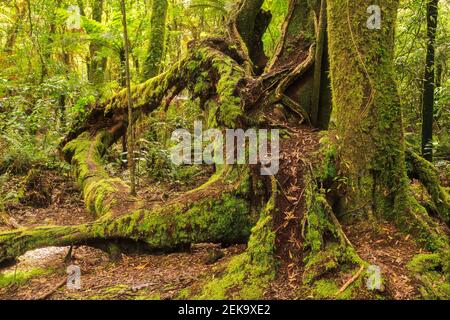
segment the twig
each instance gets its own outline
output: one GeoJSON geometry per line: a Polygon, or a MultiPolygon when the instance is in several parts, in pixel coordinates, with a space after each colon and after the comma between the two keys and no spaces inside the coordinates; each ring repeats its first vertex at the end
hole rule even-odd
{"type": "Polygon", "coordinates": [[[359,278],[365,267],[362,265],[356,274],[345,283],[339,290],[336,295],[336,296],[340,294],[346,290],[351,284],[359,278]]]}
{"type": "Polygon", "coordinates": [[[60,281],[57,285],[48,291],[37,298],[35,299],[38,300],[45,300],[48,298],[59,289],[64,286],[67,282],[67,280],[65,277],[64,279],[60,281]]]}
{"type": "Polygon", "coordinates": [[[129,288],[132,292],[136,292],[140,290],[145,289],[152,286],[156,285],[158,283],[152,282],[148,283],[146,283],[138,285],[134,285],[129,288]]]}

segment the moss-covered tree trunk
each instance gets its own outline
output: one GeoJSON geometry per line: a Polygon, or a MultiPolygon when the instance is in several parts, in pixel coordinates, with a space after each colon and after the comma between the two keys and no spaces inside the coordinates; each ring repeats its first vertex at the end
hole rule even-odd
{"type": "Polygon", "coordinates": [[[328,0],[329,41],[334,110],[337,125],[336,136],[342,173],[349,177],[343,210],[365,209],[379,213],[395,213],[399,193],[403,192],[406,181],[406,174],[404,156],[404,148],[400,102],[393,75],[393,65],[394,33],[398,5],[398,1],[381,1],[382,15],[381,29],[369,29],[366,24],[369,17],[366,10],[373,3],[369,0],[359,1],[328,0]]]}
{"type": "MultiPolygon", "coordinates": [[[[340,174],[346,177],[345,187],[341,187],[341,197],[337,206],[341,215],[350,212],[368,213],[372,217],[387,217],[396,221],[404,228],[433,235],[433,223],[425,211],[410,194],[405,162],[405,149],[400,102],[393,73],[394,34],[398,5],[398,1],[385,0],[379,2],[381,14],[381,29],[369,28],[367,21],[370,16],[367,9],[373,4],[370,0],[357,1],[328,0],[328,18],[329,44],[334,111],[337,128],[333,138],[337,149],[337,158],[340,174]]],[[[442,243],[440,237],[424,236],[431,247],[439,247],[442,243]]]]}
{"type": "Polygon", "coordinates": [[[264,1],[262,0],[244,0],[236,3],[236,8],[233,12],[233,16],[230,22],[230,33],[234,39],[240,44],[244,52],[244,56],[248,59],[251,65],[250,69],[256,74],[261,74],[263,71],[268,59],[264,52],[262,38],[272,18],[271,13],[261,9],[264,1]]]}
{"type": "Polygon", "coordinates": [[[166,25],[168,4],[168,0],[153,0],[151,14],[151,26],[147,56],[143,66],[143,73],[142,77],[144,81],[158,75],[161,71],[161,65],[163,61],[165,49],[165,43],[166,25]]]}

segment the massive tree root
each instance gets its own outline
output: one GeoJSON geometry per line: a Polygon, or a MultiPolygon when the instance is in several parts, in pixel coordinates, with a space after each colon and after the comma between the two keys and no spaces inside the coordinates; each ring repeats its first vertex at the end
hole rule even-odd
{"type": "Polygon", "coordinates": [[[176,199],[162,207],[156,207],[150,210],[140,209],[129,211],[117,217],[104,217],[92,223],[76,226],[52,226],[18,230],[0,234],[0,261],[14,258],[32,249],[49,246],[90,245],[95,247],[104,248],[107,242],[111,241],[121,245],[121,240],[140,243],[143,249],[169,251],[181,248],[192,243],[213,242],[242,243],[248,239],[250,229],[254,222],[248,202],[248,190],[245,183],[233,172],[223,173],[222,177],[216,179],[209,186],[208,190],[200,189],[194,191],[180,199],[176,199]]]}

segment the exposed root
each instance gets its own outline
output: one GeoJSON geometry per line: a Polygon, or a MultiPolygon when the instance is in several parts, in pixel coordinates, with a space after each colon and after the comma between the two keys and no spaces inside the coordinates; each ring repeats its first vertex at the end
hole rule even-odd
{"type": "Polygon", "coordinates": [[[315,55],[315,45],[311,45],[308,54],[307,58],[292,70],[289,75],[280,82],[275,90],[275,98],[278,102],[282,97],[287,88],[297,79],[301,76],[310,68],[311,68],[314,63],[315,55]]]}
{"type": "Polygon", "coordinates": [[[395,217],[394,221],[403,231],[407,231],[416,236],[417,241],[423,244],[428,250],[435,251],[444,251],[449,249],[449,241],[447,236],[441,226],[431,217],[429,215],[425,208],[415,199],[409,187],[405,187],[403,191],[399,192],[396,211],[405,213],[401,215],[400,214],[395,217]]]}
{"type": "Polygon", "coordinates": [[[52,288],[46,292],[36,298],[36,300],[45,300],[49,298],[52,295],[59,289],[64,286],[67,282],[67,279],[65,278],[59,282],[52,288]]]}
{"type": "Polygon", "coordinates": [[[339,290],[336,295],[338,295],[337,296],[341,294],[354,282],[360,277],[363,272],[366,266],[362,265],[356,274],[347,281],[339,290]]]}
{"type": "Polygon", "coordinates": [[[305,262],[305,268],[303,276],[303,282],[307,285],[343,265],[366,265],[366,262],[360,258],[350,241],[346,235],[327,198],[329,193],[322,184],[329,183],[328,180],[333,180],[337,172],[333,168],[333,150],[325,152],[322,150],[318,153],[324,153],[322,165],[315,169],[311,168],[307,178],[306,184],[308,187],[306,191],[307,214],[304,218],[303,225],[303,232],[305,239],[305,246],[308,250],[304,260],[305,262]]]}
{"type": "Polygon", "coordinates": [[[409,165],[409,176],[420,181],[426,189],[432,200],[435,208],[440,218],[450,226],[450,199],[448,194],[445,189],[441,185],[438,173],[434,166],[409,148],[406,152],[406,160],[409,165]]]}
{"type": "Polygon", "coordinates": [[[29,250],[43,247],[56,246],[88,245],[104,249],[109,242],[142,245],[144,250],[155,250],[170,251],[196,243],[208,242],[213,243],[242,243],[246,241],[255,220],[251,213],[248,197],[248,177],[231,173],[222,179],[218,179],[210,185],[211,190],[218,190],[209,193],[202,189],[191,192],[190,197],[195,200],[182,199],[169,203],[163,207],[156,207],[150,210],[139,209],[117,217],[106,216],[94,222],[76,226],[53,226],[33,228],[0,233],[0,262],[17,257],[29,250]]]}

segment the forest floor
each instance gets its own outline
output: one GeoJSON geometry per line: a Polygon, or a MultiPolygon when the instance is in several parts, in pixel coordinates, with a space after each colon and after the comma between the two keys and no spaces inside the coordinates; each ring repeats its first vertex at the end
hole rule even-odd
{"type": "MultiPolygon", "coordinates": [[[[5,277],[11,279],[5,284],[0,284],[0,299],[80,299],[175,299],[185,297],[187,292],[195,292],[197,287],[208,277],[220,271],[232,257],[245,251],[245,244],[225,248],[212,244],[200,244],[192,247],[190,251],[166,254],[153,254],[125,255],[118,261],[111,261],[108,255],[100,250],[82,246],[74,248],[70,262],[65,259],[70,247],[47,248],[31,251],[20,257],[17,264],[0,270],[5,277]],[[70,265],[80,266],[82,286],[81,290],[68,290],[64,284],[67,277],[66,268],[70,265]],[[224,256],[212,264],[209,257],[214,250],[220,250],[224,256]]],[[[415,255],[423,252],[411,239],[386,222],[377,230],[373,230],[367,222],[361,224],[344,227],[350,240],[362,258],[380,267],[387,281],[384,297],[396,299],[416,299],[420,297],[417,284],[405,266],[415,255]]],[[[44,208],[34,208],[23,205],[18,205],[9,209],[9,214],[20,226],[30,226],[46,224],[79,224],[93,219],[84,207],[79,191],[72,183],[70,177],[62,178],[49,172],[47,178],[54,185],[52,203],[44,208]]],[[[292,266],[283,270],[264,295],[266,299],[320,298],[308,291],[302,292],[301,278],[292,276],[301,273],[301,269],[292,270],[292,266]]],[[[162,199],[168,187],[151,190],[156,199],[162,199]]],[[[349,271],[334,276],[344,284],[353,274],[349,271]]],[[[363,295],[354,298],[367,298],[363,295]]]]}

